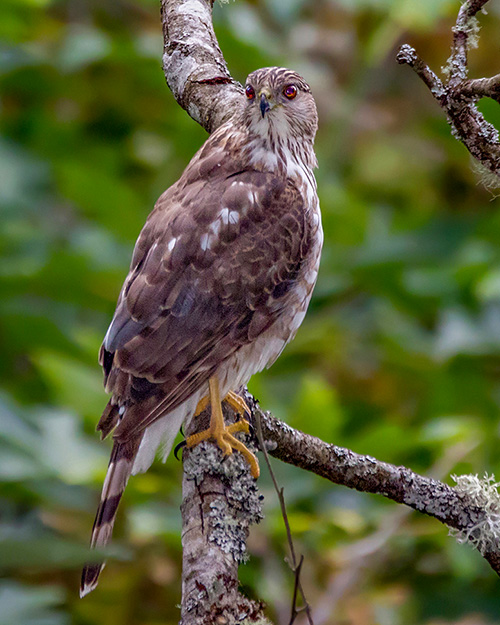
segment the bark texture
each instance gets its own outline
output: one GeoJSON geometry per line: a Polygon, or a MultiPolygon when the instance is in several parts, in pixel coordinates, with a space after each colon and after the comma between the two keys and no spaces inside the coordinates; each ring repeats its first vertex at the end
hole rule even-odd
{"type": "Polygon", "coordinates": [[[368,455],[360,455],[350,450],[328,443],[290,427],[267,412],[263,412],[253,397],[248,392],[245,398],[248,404],[261,420],[263,433],[269,455],[287,463],[312,472],[335,483],[363,492],[378,494],[435,518],[464,537],[461,542],[468,542],[477,547],[496,573],[500,576],[500,500],[483,500],[481,493],[482,485],[479,479],[468,488],[453,487],[434,479],[417,474],[407,467],[394,465],[380,461],[368,455]]]}
{"type": "Polygon", "coordinates": [[[242,86],[231,77],[214,32],[212,21],[212,3],[206,0],[161,0],[161,12],[164,40],[163,68],[167,83],[179,105],[187,111],[191,117],[210,133],[230,118],[244,97],[242,86]]]}
{"type": "MultiPolygon", "coordinates": [[[[262,519],[261,497],[258,492],[256,482],[251,476],[248,464],[240,454],[236,453],[224,458],[220,449],[211,443],[204,442],[191,449],[185,449],[183,455],[184,467],[182,515],[183,525],[182,535],[183,561],[181,623],[185,625],[196,625],[244,623],[266,624],[262,609],[262,604],[248,599],[239,592],[238,566],[247,560],[246,544],[250,525],[262,519]]],[[[209,417],[205,411],[190,427],[189,434],[208,426],[209,417]]],[[[224,406],[226,422],[234,422],[234,414],[224,406]]]]}

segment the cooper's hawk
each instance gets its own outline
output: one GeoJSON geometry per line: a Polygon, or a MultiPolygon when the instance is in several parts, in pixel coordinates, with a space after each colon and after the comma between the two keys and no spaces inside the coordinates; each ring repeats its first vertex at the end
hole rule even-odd
{"type": "MultiPolygon", "coordinates": [[[[254,477],[258,477],[258,461],[232,433],[249,427],[245,420],[228,427],[224,425],[220,403],[222,397],[243,413],[245,404],[235,393],[257,372],[270,365],[294,336],[305,315],[317,275],[323,237],[313,168],[317,165],[313,144],[317,128],[316,106],[308,84],[296,73],[288,69],[274,67],[257,70],[248,76],[242,110],[212,134],[191,161],[178,181],[160,196],[136,243],[129,273],[121,290],[115,314],[100,350],[106,390],[113,394],[97,426],[104,438],[113,430],[114,445],[91,538],[91,547],[104,546],[110,538],[117,507],[130,475],[147,470],[161,444],[166,459],[180,426],[210,402],[212,415],[210,430],[187,439],[190,446],[206,438],[214,438],[226,455],[237,449],[249,460],[254,477]]],[[[95,588],[102,564],[86,565],[82,575],[81,597],[95,588]]]]}

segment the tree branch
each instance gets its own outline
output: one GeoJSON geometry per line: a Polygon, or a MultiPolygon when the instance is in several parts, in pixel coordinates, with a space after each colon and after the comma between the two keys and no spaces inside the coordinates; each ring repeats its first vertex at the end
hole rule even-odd
{"type": "Polygon", "coordinates": [[[462,93],[466,96],[471,97],[489,97],[499,102],[500,104],[500,73],[490,78],[473,79],[463,82],[461,86],[462,93]]]}
{"type": "Polygon", "coordinates": [[[444,84],[419,56],[413,47],[405,44],[401,47],[396,57],[399,64],[406,64],[413,68],[429,89],[436,100],[445,111],[455,137],[465,145],[474,158],[494,174],[500,177],[500,144],[498,130],[484,118],[477,108],[477,101],[486,96],[500,102],[500,74],[490,78],[468,80],[467,56],[470,48],[477,46],[479,26],[476,15],[484,6],[488,0],[466,0],[461,6],[453,31],[452,52],[445,69],[447,80],[444,84]]]}
{"type": "MultiPolygon", "coordinates": [[[[246,559],[246,542],[250,525],[260,520],[262,514],[259,494],[247,463],[238,453],[225,458],[217,447],[209,443],[203,443],[192,449],[184,449],[183,503],[181,508],[183,557],[181,617],[181,625],[221,625],[240,622],[273,625],[264,617],[262,605],[243,596],[238,590],[238,565],[246,559]]],[[[161,12],[164,40],[163,68],[167,83],[180,106],[210,133],[230,118],[241,105],[244,90],[230,75],[215,35],[212,23],[212,4],[207,0],[161,0],[161,12]]],[[[208,427],[207,413],[203,412],[191,422],[187,435],[208,427]]],[[[234,421],[235,414],[224,405],[226,422],[234,421]]]]}
{"type": "MultiPolygon", "coordinates": [[[[258,623],[262,625],[272,625],[264,617],[262,604],[248,599],[238,592],[238,565],[247,560],[246,545],[250,525],[259,522],[262,517],[261,500],[255,481],[251,476],[248,464],[241,454],[236,453],[224,458],[220,449],[211,443],[204,442],[191,449],[184,449],[183,458],[184,466],[182,516],[182,538],[183,552],[181,625],[214,625],[234,623],[258,623]]],[[[209,415],[207,410],[191,422],[187,435],[208,427],[209,415]]],[[[234,422],[236,415],[224,404],[225,422],[234,422]]]]}
{"type": "Polygon", "coordinates": [[[488,479],[482,482],[473,476],[458,477],[458,486],[452,487],[432,478],[419,475],[407,468],[386,463],[367,455],[361,455],[347,449],[326,443],[317,438],[294,429],[262,410],[254,398],[247,392],[244,399],[252,410],[260,415],[263,434],[267,444],[269,454],[289,464],[314,473],[335,483],[363,492],[379,494],[435,518],[459,533],[460,542],[469,542],[479,550],[496,573],[500,576],[500,503],[495,484],[488,484],[488,479]],[[469,484],[462,478],[469,478],[469,484]]]}
{"type": "Polygon", "coordinates": [[[188,112],[190,116],[210,133],[231,117],[241,104],[244,89],[231,76],[217,41],[212,24],[212,4],[207,0],[161,0],[161,12],[164,40],[163,68],[167,83],[179,105],[188,112]]]}

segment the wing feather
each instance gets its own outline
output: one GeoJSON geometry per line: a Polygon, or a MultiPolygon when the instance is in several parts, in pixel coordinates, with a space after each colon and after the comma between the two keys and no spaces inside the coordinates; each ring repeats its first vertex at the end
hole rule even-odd
{"type": "Polygon", "coordinates": [[[210,157],[210,163],[199,166],[199,175],[208,176],[203,182],[188,168],[179,182],[160,198],[137,242],[130,272],[119,299],[116,312],[104,342],[100,360],[108,372],[107,389],[114,393],[114,402],[128,404],[127,411],[115,431],[115,437],[122,442],[136,435],[158,418],[177,407],[204,384],[223,362],[243,346],[254,340],[279,318],[286,306],[287,294],[294,287],[310,241],[302,194],[292,182],[273,174],[259,171],[221,172],[217,170],[215,157],[210,157]],[[147,412],[135,406],[130,392],[136,379],[146,379],[150,384],[147,396],[155,395],[156,403],[147,402],[147,412]]]}

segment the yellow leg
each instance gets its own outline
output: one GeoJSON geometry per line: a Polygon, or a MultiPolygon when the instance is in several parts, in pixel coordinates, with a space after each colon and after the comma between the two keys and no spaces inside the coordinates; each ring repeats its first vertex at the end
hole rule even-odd
{"type": "MultiPolygon", "coordinates": [[[[245,401],[238,395],[232,391],[229,391],[224,400],[237,414],[243,415],[246,413],[250,414],[250,410],[247,405],[245,401]]],[[[208,394],[199,401],[196,407],[195,411],[194,416],[197,416],[207,408],[210,403],[210,398],[208,394]]]]}
{"type": "MultiPolygon", "coordinates": [[[[187,438],[186,443],[188,447],[192,447],[205,440],[214,439],[225,455],[230,455],[234,450],[241,452],[250,464],[252,476],[257,479],[260,473],[258,462],[255,456],[243,443],[233,436],[234,433],[242,431],[248,433],[249,429],[249,423],[243,419],[229,426],[225,426],[223,415],[217,377],[213,376],[209,381],[209,396],[201,399],[196,408],[195,415],[203,411],[210,402],[211,408],[211,414],[210,427],[187,438]]],[[[241,414],[249,410],[243,399],[231,391],[224,399],[235,411],[241,414]]]]}

